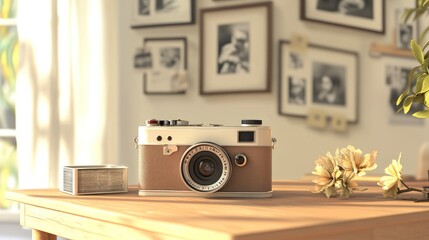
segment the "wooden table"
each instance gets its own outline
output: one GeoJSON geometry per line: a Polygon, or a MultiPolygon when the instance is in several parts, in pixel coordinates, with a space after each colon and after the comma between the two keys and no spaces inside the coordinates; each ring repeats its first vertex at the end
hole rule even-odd
{"type": "Polygon", "coordinates": [[[57,235],[72,239],[249,239],[345,239],[349,240],[360,239],[429,239],[429,202],[417,203],[409,201],[384,199],[381,193],[381,188],[372,183],[367,192],[354,192],[350,199],[326,198],[322,195],[311,193],[312,185],[307,181],[278,181],[273,183],[274,189],[273,199],[212,199],[181,197],[138,197],[136,187],[131,187],[128,193],[122,194],[82,196],[71,196],[60,192],[56,189],[30,190],[19,190],[8,192],[7,198],[21,203],[20,225],[33,229],[33,239],[55,239],[57,235]]]}

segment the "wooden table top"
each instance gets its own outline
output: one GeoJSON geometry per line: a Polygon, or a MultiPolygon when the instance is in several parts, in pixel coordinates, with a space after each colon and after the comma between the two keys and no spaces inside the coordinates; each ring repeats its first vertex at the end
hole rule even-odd
{"type": "MultiPolygon", "coordinates": [[[[385,199],[381,192],[381,188],[374,183],[370,183],[367,191],[361,192],[355,191],[349,199],[332,198],[328,200],[323,194],[315,194],[311,192],[313,185],[308,181],[274,181],[273,186],[274,192],[272,198],[264,199],[220,199],[181,197],[146,197],[138,196],[138,189],[130,186],[129,193],[104,195],[71,196],[60,192],[56,189],[28,190],[15,190],[7,193],[7,198],[11,200],[26,204],[123,225],[131,226],[135,229],[154,232],[165,233],[175,237],[185,237],[191,239],[205,239],[209,236],[214,239],[238,239],[279,238],[305,236],[309,238],[347,232],[352,232],[356,234],[347,235],[347,239],[365,239],[366,234],[378,234],[385,236],[392,231],[392,227],[401,227],[405,223],[413,223],[413,228],[408,232],[426,231],[429,223],[429,202],[416,203],[409,201],[385,199]],[[364,229],[378,229],[376,233],[373,230],[369,233],[364,229]],[[421,226],[418,222],[427,222],[421,226]]],[[[407,194],[411,197],[420,197],[420,195],[407,194]]]]}

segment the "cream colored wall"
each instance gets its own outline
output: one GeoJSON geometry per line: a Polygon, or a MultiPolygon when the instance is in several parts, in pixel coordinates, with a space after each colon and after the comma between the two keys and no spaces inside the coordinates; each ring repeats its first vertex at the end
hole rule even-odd
{"type": "MultiPolygon", "coordinates": [[[[299,19],[299,0],[274,0],[273,23],[274,23],[272,80],[273,88],[271,93],[209,96],[199,96],[199,12],[196,24],[183,26],[153,28],[134,30],[129,27],[130,23],[131,1],[122,1],[119,10],[119,45],[120,82],[119,86],[120,138],[119,154],[121,163],[129,166],[130,183],[137,183],[138,159],[132,140],[137,135],[137,127],[149,118],[170,119],[181,118],[197,123],[222,123],[228,125],[238,124],[241,118],[256,118],[263,119],[264,123],[272,126],[274,135],[278,141],[273,157],[273,179],[290,179],[299,178],[313,169],[315,159],[328,151],[334,151],[337,147],[352,144],[367,152],[373,149],[379,150],[378,169],[373,173],[381,174],[392,158],[397,158],[399,151],[403,153],[404,174],[415,174],[417,170],[417,162],[419,146],[423,142],[429,140],[427,121],[424,126],[406,125],[393,125],[389,123],[390,110],[388,104],[389,92],[384,79],[384,60],[370,57],[369,48],[372,42],[390,42],[393,31],[395,1],[389,0],[386,7],[387,21],[386,34],[383,35],[314,23],[304,22],[299,19]],[[312,43],[356,51],[360,56],[359,109],[360,115],[359,124],[350,127],[348,133],[337,133],[330,131],[320,131],[309,128],[304,120],[281,116],[277,113],[278,83],[278,39],[287,39],[295,32],[307,35],[312,43]],[[143,37],[172,37],[185,35],[188,39],[188,46],[190,86],[187,95],[159,96],[150,96],[142,94],[142,74],[133,70],[133,54],[136,48],[142,46],[143,37]]],[[[234,4],[243,4],[256,1],[245,0],[227,1],[197,0],[197,9],[234,4]]]]}

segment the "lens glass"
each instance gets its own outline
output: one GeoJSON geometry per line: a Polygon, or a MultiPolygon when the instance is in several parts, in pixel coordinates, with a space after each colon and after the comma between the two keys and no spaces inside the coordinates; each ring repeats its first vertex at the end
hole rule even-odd
{"type": "Polygon", "coordinates": [[[200,161],[198,168],[198,171],[202,176],[207,177],[211,176],[214,172],[215,170],[215,166],[213,162],[207,159],[200,161]]]}
{"type": "Polygon", "coordinates": [[[222,163],[218,156],[213,153],[209,151],[201,151],[192,157],[189,166],[189,172],[192,179],[197,183],[201,185],[210,185],[214,183],[219,180],[219,179],[222,174],[222,163]]]}

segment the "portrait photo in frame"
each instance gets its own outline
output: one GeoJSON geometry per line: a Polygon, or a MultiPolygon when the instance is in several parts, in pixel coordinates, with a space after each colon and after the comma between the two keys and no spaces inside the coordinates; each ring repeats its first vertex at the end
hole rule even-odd
{"type": "MultiPolygon", "coordinates": [[[[424,126],[425,121],[422,119],[413,117],[412,114],[419,111],[424,111],[425,109],[423,105],[412,104],[411,108],[407,114],[403,114],[403,110],[401,113],[398,113],[402,106],[396,104],[398,97],[407,89],[408,81],[408,75],[415,66],[415,59],[407,58],[387,57],[383,59],[385,67],[385,81],[388,93],[388,105],[389,110],[387,119],[389,119],[389,124],[394,125],[409,125],[424,126]]],[[[417,81],[413,81],[410,89],[414,89],[417,81]]]]}
{"type": "Polygon", "coordinates": [[[269,92],[271,87],[271,56],[272,22],[272,3],[268,2],[216,8],[201,9],[200,40],[200,94],[204,95],[209,94],[242,93],[261,92],[269,92]]]}
{"type": "Polygon", "coordinates": [[[384,34],[385,30],[385,0],[360,0],[356,1],[340,0],[301,0],[301,20],[323,23],[356,29],[368,31],[376,33],[384,34]]]}
{"type": "Polygon", "coordinates": [[[280,115],[302,117],[307,117],[309,112],[313,109],[325,112],[327,116],[345,116],[348,123],[357,123],[358,119],[358,54],[355,52],[312,44],[308,44],[306,51],[296,51],[291,46],[290,41],[281,40],[279,44],[280,53],[279,58],[279,100],[278,109],[280,115]]]}
{"type": "Polygon", "coordinates": [[[132,19],[131,28],[139,28],[152,27],[167,26],[178,25],[193,24],[195,21],[195,0],[132,0],[132,19]]]}
{"type": "Polygon", "coordinates": [[[146,55],[144,56],[151,56],[146,58],[145,64],[151,67],[143,72],[143,92],[146,94],[183,94],[186,92],[187,84],[186,74],[187,64],[187,39],[183,37],[178,37],[174,38],[146,38],[143,43],[146,55]]]}
{"type": "Polygon", "coordinates": [[[397,48],[404,49],[410,49],[410,45],[411,39],[418,39],[419,33],[418,25],[418,21],[413,21],[413,19],[410,19],[406,22],[404,22],[404,17],[407,9],[412,9],[416,7],[416,0],[402,0],[398,2],[400,4],[395,9],[395,44],[397,48]]]}

